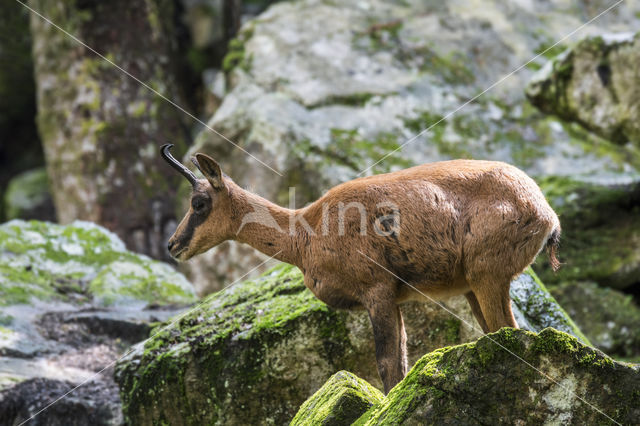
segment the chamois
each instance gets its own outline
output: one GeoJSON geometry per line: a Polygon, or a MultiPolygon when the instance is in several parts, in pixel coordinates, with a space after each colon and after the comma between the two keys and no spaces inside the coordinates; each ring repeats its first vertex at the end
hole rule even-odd
{"type": "Polygon", "coordinates": [[[184,261],[227,240],[233,240],[248,244],[267,255],[296,266],[303,272],[305,286],[321,301],[337,309],[366,309],[373,327],[378,371],[386,393],[405,376],[407,371],[406,336],[399,304],[411,300],[426,300],[414,287],[434,300],[464,294],[475,317],[485,333],[496,331],[504,326],[518,327],[511,309],[509,291],[511,280],[529,266],[546,243],[552,267],[557,269],[556,251],[560,234],[559,220],[534,181],[519,169],[502,162],[469,160],[456,160],[430,163],[391,173],[359,178],[336,186],[315,202],[301,209],[286,209],[242,188],[221,172],[220,166],[206,154],[198,153],[191,160],[207,179],[199,179],[169,153],[170,143],[161,148],[162,157],[188,179],[193,188],[190,209],[169,241],[168,248],[174,258],[184,261]]]}

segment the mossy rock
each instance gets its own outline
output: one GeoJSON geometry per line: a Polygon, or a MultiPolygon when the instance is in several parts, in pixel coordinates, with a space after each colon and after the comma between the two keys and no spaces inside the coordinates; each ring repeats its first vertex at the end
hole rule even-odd
{"type": "Polygon", "coordinates": [[[292,426],[322,425],[329,426],[350,425],[375,404],[380,402],[384,396],[381,392],[365,381],[346,371],[340,371],[334,375],[313,395],[303,404],[291,423],[292,426]]]}
{"type": "Polygon", "coordinates": [[[194,289],[185,278],[168,265],[126,250],[124,243],[114,234],[99,226],[88,222],[77,221],[66,226],[36,221],[13,220],[0,226],[0,305],[30,303],[35,299],[81,303],[91,302],[97,306],[108,306],[115,303],[154,304],[186,304],[195,301],[194,289]]]}
{"type": "Polygon", "coordinates": [[[617,358],[640,362],[640,308],[631,295],[628,295],[610,288],[603,288],[592,282],[567,282],[551,288],[551,292],[585,333],[594,345],[608,354],[617,358]]]}
{"type": "Polygon", "coordinates": [[[635,424],[640,415],[640,371],[639,366],[616,362],[599,351],[583,345],[573,337],[553,329],[546,329],[538,334],[522,330],[504,328],[472,343],[443,348],[426,355],[416,363],[407,376],[382,400],[354,423],[360,425],[404,424],[409,425],[438,424],[511,424],[529,425],[550,424],[610,424],[612,419],[622,424],[635,424]]]}
{"type": "MultiPolygon", "coordinates": [[[[251,424],[258,419],[265,423],[283,424],[291,420],[304,400],[315,392],[337,371],[348,370],[380,388],[371,327],[366,312],[334,311],[315,298],[304,286],[301,272],[291,265],[281,264],[257,279],[236,284],[226,290],[209,296],[197,307],[154,332],[149,340],[135,347],[134,351],[116,365],[116,379],[119,384],[125,417],[131,424],[167,423],[208,424],[251,424]]],[[[402,306],[408,337],[409,362],[413,363],[424,354],[442,346],[472,341],[482,334],[463,296],[444,301],[445,310],[433,303],[413,303],[402,306]]],[[[530,270],[512,282],[513,306],[521,326],[535,330],[551,325],[568,331],[587,341],[530,270]]]]}

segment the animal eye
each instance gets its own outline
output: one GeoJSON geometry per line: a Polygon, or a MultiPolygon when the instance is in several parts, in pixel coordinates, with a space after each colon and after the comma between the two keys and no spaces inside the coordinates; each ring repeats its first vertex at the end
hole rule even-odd
{"type": "Polygon", "coordinates": [[[202,211],[200,210],[204,209],[205,205],[204,201],[200,199],[197,199],[193,201],[192,204],[193,209],[197,211],[202,211]]]}

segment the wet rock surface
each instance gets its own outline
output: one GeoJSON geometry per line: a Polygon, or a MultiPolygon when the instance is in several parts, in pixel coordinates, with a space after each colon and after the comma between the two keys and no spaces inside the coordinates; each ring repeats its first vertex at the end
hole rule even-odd
{"type": "Polygon", "coordinates": [[[0,391],[0,411],[2,415],[1,424],[6,425],[18,424],[29,419],[29,424],[62,426],[71,425],[118,425],[123,423],[117,385],[111,380],[97,380],[83,385],[64,398],[56,401],[60,397],[76,387],[75,382],[38,378],[24,381],[7,390],[0,391]],[[37,412],[53,403],[42,415],[37,412]]]}

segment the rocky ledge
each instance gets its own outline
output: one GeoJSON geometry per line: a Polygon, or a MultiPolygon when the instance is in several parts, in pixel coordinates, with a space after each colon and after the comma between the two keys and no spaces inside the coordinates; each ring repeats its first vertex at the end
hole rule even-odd
{"type": "Polygon", "coordinates": [[[291,424],[298,425],[368,425],[397,424],[412,425],[435,424],[509,424],[528,425],[551,424],[636,424],[640,414],[640,367],[636,365],[616,362],[599,351],[584,345],[571,336],[550,328],[538,333],[504,328],[498,332],[490,334],[475,342],[439,349],[422,357],[403,380],[384,398],[372,391],[369,384],[347,372],[340,372],[333,377],[302,406],[291,424]]]}

